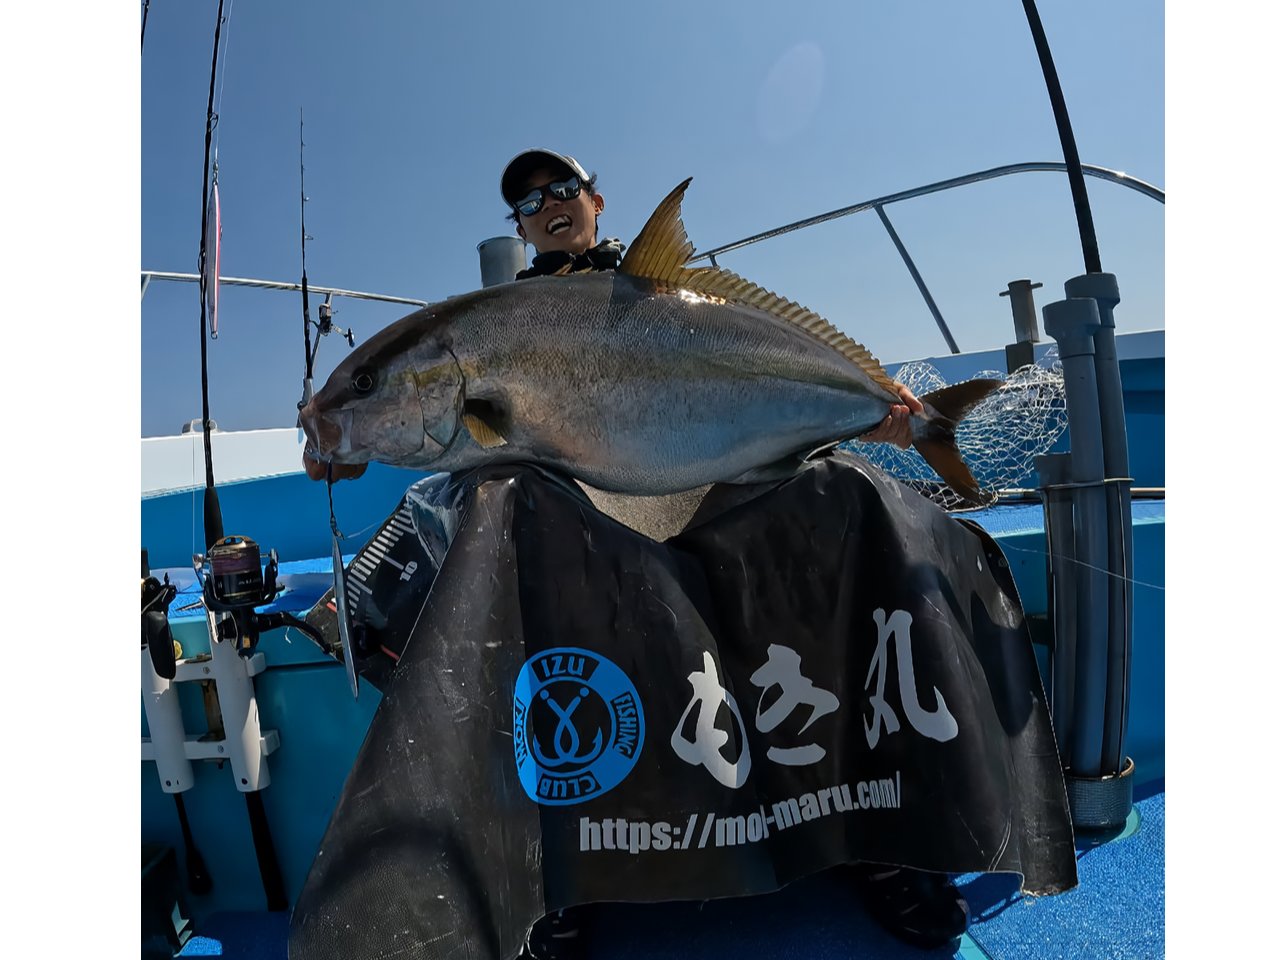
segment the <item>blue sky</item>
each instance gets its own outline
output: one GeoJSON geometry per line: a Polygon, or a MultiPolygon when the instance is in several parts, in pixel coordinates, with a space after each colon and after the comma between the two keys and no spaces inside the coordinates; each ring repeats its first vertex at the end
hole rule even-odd
{"type": "MultiPolygon", "coordinates": [[[[515,3],[227,3],[216,136],[223,215],[223,275],[297,281],[300,275],[298,116],[305,111],[309,280],[314,284],[434,300],[479,287],[477,242],[512,232],[496,188],[501,167],[518,150],[538,144],[572,153],[597,174],[606,205],[601,231],[630,242],[665,192],[690,175],[684,222],[699,250],[854,202],[1002,164],[1063,157],[1022,5],[1015,2],[650,3],[559,13],[515,3]]],[[[1005,283],[1023,276],[1042,283],[1038,305],[1060,298],[1062,281],[1084,271],[1068,184],[1063,175],[1035,172],[891,206],[888,211],[962,349],[1000,347],[1013,337],[1005,283]]],[[[1164,186],[1163,6],[1154,0],[1077,2],[1040,4],[1083,159],[1164,186]]],[[[198,251],[203,140],[216,3],[152,0],[141,71],[141,268],[194,273],[198,251]]],[[[946,345],[879,221],[870,211],[727,255],[721,264],[816,310],[887,362],[945,353],[946,345]]],[[[223,430],[290,425],[302,385],[300,295],[223,287],[219,340],[210,344],[211,412],[223,430]]],[[[141,314],[141,423],[143,435],[168,434],[199,414],[199,299],[195,285],[156,282],[146,291],[141,314]]],[[[1116,321],[1123,332],[1164,326],[1164,206],[1119,187],[1088,180],[1104,268],[1117,274],[1123,298],[1116,321]]],[[[335,319],[362,340],[409,309],[344,300],[335,319]]],[[[333,337],[321,348],[317,376],[325,376],[348,349],[333,337]]]]}

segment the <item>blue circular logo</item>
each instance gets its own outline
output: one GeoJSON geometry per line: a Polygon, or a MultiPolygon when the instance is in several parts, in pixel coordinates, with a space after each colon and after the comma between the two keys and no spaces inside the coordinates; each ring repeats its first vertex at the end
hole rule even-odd
{"type": "Polygon", "coordinates": [[[644,717],[636,689],[626,674],[606,657],[580,648],[562,647],[545,650],[525,662],[516,680],[513,707],[513,736],[517,774],[528,797],[543,805],[573,805],[600,795],[621,783],[630,773],[638,759],[644,740],[644,717]]]}

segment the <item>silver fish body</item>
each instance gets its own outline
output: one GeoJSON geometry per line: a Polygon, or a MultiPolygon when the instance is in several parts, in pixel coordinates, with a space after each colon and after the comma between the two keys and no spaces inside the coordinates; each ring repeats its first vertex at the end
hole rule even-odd
{"type": "Polygon", "coordinates": [[[646,495],[671,493],[711,482],[755,478],[765,468],[874,428],[899,399],[843,354],[781,318],[754,307],[730,303],[622,273],[593,273],[518,281],[447,300],[397,321],[348,356],[302,414],[302,423],[320,456],[344,464],[373,460],[435,471],[457,472],[485,464],[522,461],[547,464],[603,490],[646,495]],[[501,440],[468,427],[487,424],[501,440]]]}

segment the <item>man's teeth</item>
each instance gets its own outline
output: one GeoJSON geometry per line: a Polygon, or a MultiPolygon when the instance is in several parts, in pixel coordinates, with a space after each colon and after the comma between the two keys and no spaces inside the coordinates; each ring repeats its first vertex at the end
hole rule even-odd
{"type": "Polygon", "coordinates": [[[562,215],[553,219],[547,226],[547,232],[554,235],[571,227],[572,223],[570,218],[562,215]]]}

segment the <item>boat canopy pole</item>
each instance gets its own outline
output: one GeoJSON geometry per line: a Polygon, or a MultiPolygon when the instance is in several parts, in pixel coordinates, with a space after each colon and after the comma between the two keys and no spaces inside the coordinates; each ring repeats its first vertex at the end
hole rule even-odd
{"type": "Polygon", "coordinates": [[[915,264],[883,209],[883,205],[876,205],[875,210],[904,262],[946,342],[952,354],[959,354],[960,350],[915,264]]]}

